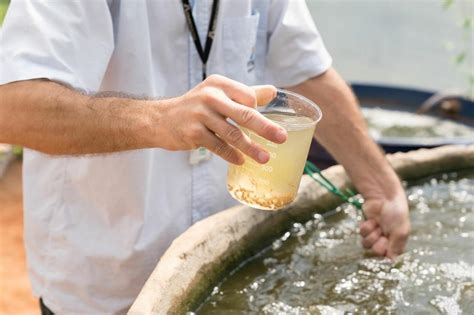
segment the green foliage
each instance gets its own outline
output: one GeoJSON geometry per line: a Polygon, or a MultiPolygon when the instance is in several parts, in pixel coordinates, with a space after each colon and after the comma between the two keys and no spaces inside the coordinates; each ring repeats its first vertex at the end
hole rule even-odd
{"type": "Polygon", "coordinates": [[[22,157],[23,153],[23,148],[20,146],[14,145],[12,150],[14,155],[20,158],[22,157]]]}
{"type": "Polygon", "coordinates": [[[470,63],[473,57],[474,59],[473,50],[474,20],[473,12],[469,10],[465,10],[461,1],[449,0],[443,0],[443,8],[447,10],[459,9],[460,12],[463,12],[464,17],[459,21],[460,31],[464,40],[463,47],[448,47],[448,51],[457,51],[453,59],[455,65],[457,65],[462,73],[467,75],[469,89],[468,87],[467,96],[474,100],[474,69],[470,63]]]}
{"type": "Polygon", "coordinates": [[[459,53],[459,54],[455,56],[455,63],[458,64],[462,64],[465,59],[466,55],[466,53],[464,52],[463,52],[459,53]]]}
{"type": "Polygon", "coordinates": [[[10,1],[8,0],[0,0],[0,27],[3,22],[4,17],[5,15],[10,1]]]}
{"type": "Polygon", "coordinates": [[[463,26],[464,29],[469,30],[473,25],[473,17],[471,16],[472,17],[467,17],[464,19],[463,26]]]}
{"type": "Polygon", "coordinates": [[[446,9],[447,9],[453,5],[454,1],[455,0],[443,0],[443,8],[446,9]]]}

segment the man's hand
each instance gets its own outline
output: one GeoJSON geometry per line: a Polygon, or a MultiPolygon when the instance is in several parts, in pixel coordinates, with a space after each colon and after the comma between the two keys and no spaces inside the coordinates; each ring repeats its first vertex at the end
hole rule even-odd
{"type": "Polygon", "coordinates": [[[360,233],[362,237],[362,244],[365,248],[370,249],[377,255],[386,256],[392,259],[404,252],[410,230],[409,214],[407,202],[404,193],[398,193],[395,198],[391,200],[377,199],[369,199],[365,201],[363,209],[368,219],[360,224],[360,233]]]}
{"type": "Polygon", "coordinates": [[[242,152],[261,163],[266,163],[269,159],[269,153],[253,142],[236,126],[228,122],[228,117],[241,126],[251,130],[273,142],[283,143],[288,135],[284,129],[264,117],[255,110],[257,105],[265,105],[277,94],[274,86],[258,86],[253,88],[221,76],[213,75],[182,96],[163,100],[144,100],[113,92],[96,95],[85,95],[57,83],[46,80],[29,80],[0,85],[0,142],[18,144],[47,154],[58,155],[95,154],[147,148],[161,148],[171,150],[187,150],[201,147],[205,147],[232,163],[241,164],[243,160],[242,152]]]}
{"type": "Polygon", "coordinates": [[[242,164],[244,160],[241,152],[249,156],[261,164],[269,161],[269,154],[259,145],[251,141],[249,137],[236,126],[225,120],[229,118],[242,127],[250,129],[266,139],[276,143],[283,143],[287,136],[285,129],[267,119],[256,110],[256,106],[267,104],[276,94],[276,88],[272,86],[261,86],[252,88],[240,83],[218,75],[212,75],[183,96],[158,102],[157,107],[159,115],[156,123],[157,129],[156,135],[160,142],[159,147],[170,150],[186,150],[204,147],[230,162],[236,164],[242,164]]]}
{"type": "Polygon", "coordinates": [[[289,89],[301,94],[314,101],[321,107],[324,117],[316,129],[316,137],[346,170],[358,191],[364,196],[365,202],[364,209],[369,220],[361,225],[361,233],[364,238],[363,243],[365,247],[370,248],[377,254],[393,258],[402,252],[406,243],[408,234],[410,228],[407,203],[404,191],[398,178],[378,147],[371,139],[356,99],[350,88],[338,74],[335,70],[331,68],[322,74],[299,84],[289,89]]]}

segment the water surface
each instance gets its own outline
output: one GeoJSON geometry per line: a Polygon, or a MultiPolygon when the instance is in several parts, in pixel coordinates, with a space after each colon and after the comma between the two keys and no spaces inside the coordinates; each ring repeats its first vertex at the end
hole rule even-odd
{"type": "Polygon", "coordinates": [[[474,309],[474,217],[474,171],[467,175],[447,174],[419,182],[407,189],[411,212],[412,232],[407,251],[395,263],[372,256],[361,248],[357,228],[360,217],[353,207],[344,205],[336,209],[333,214],[323,217],[317,214],[309,222],[293,224],[292,229],[273,242],[271,246],[244,264],[213,290],[212,294],[196,313],[203,314],[390,314],[462,314],[474,309]]]}
{"type": "Polygon", "coordinates": [[[378,108],[362,108],[362,112],[367,122],[370,133],[374,139],[387,138],[421,138],[425,140],[431,140],[440,141],[444,139],[467,140],[473,141],[474,137],[474,128],[460,123],[445,119],[403,111],[378,108]]]}

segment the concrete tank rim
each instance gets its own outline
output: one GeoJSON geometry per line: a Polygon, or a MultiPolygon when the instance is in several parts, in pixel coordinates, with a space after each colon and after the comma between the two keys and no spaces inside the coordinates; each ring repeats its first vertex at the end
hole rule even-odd
{"type": "MultiPolygon", "coordinates": [[[[161,258],[127,314],[182,314],[198,303],[204,293],[221,278],[227,267],[242,258],[246,250],[252,252],[252,239],[257,243],[262,242],[267,236],[277,234],[287,226],[288,222],[294,222],[316,212],[321,212],[341,203],[337,199],[311,180],[308,176],[303,176],[297,198],[293,204],[281,211],[265,211],[253,209],[246,206],[238,206],[227,209],[197,222],[175,239],[161,258]]],[[[450,145],[432,149],[421,149],[404,153],[397,153],[386,156],[402,180],[419,178],[433,174],[470,168],[474,168],[474,145],[450,145]]],[[[342,166],[336,165],[324,171],[325,175],[339,187],[350,187],[351,183],[342,166]]]]}

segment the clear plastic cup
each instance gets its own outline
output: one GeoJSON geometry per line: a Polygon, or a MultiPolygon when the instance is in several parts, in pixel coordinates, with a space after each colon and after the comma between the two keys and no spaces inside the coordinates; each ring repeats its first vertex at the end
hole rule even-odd
{"type": "Polygon", "coordinates": [[[267,106],[258,109],[264,116],[286,129],[288,133],[288,137],[285,143],[281,144],[273,143],[245,128],[240,127],[251,139],[264,147],[270,153],[270,160],[265,164],[260,164],[246,155],[244,165],[229,164],[227,180],[227,189],[234,198],[242,203],[257,209],[270,210],[280,209],[291,203],[296,197],[316,125],[322,117],[321,109],[314,103],[305,97],[289,91],[279,89],[275,98],[267,106]]]}

